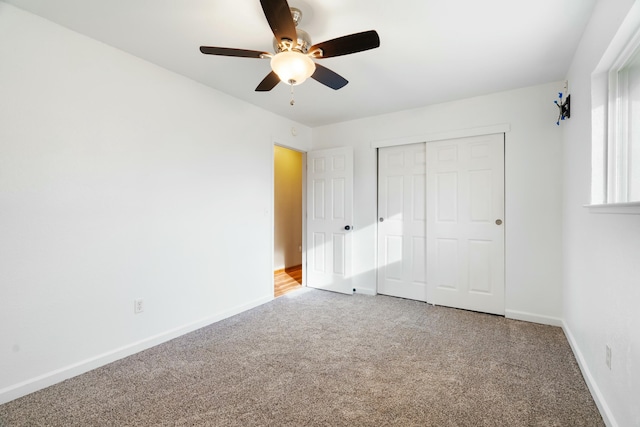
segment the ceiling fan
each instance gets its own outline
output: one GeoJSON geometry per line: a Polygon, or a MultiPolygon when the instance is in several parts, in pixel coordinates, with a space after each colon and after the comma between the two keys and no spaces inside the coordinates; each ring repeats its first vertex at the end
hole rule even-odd
{"type": "Polygon", "coordinates": [[[260,82],[255,91],[270,91],[281,81],[292,86],[301,84],[309,77],[335,90],[342,88],[348,83],[346,79],[333,71],[315,62],[314,59],[322,59],[355,53],[379,47],[381,41],[376,31],[372,30],[348,35],[312,45],[309,35],[296,27],[301,18],[302,14],[299,9],[289,7],[287,0],[260,0],[265,16],[275,37],[274,46],[275,54],[261,51],[221,47],[201,46],[200,51],[204,54],[251,58],[270,58],[272,71],[260,82]]]}

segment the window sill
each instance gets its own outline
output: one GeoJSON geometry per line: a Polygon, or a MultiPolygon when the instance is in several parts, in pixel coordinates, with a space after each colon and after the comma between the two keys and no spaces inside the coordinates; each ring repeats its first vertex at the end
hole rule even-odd
{"type": "Polygon", "coordinates": [[[596,204],[587,205],[583,206],[589,209],[590,213],[605,214],[640,214],[640,202],[629,202],[627,203],[596,204]]]}

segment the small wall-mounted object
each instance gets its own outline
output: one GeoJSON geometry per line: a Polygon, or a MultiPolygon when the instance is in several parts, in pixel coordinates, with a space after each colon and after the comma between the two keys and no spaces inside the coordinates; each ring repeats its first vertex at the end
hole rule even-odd
{"type": "Polygon", "coordinates": [[[558,96],[559,100],[553,101],[559,109],[559,115],[556,124],[559,125],[561,120],[570,119],[570,95],[567,95],[563,102],[563,93],[559,91],[558,96]]]}

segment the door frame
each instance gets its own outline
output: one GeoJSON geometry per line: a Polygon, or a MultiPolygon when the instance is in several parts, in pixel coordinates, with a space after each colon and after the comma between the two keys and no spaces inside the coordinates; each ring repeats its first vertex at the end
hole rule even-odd
{"type": "MultiPolygon", "coordinates": [[[[307,188],[308,176],[308,152],[315,151],[329,150],[333,148],[316,150],[308,149],[307,150],[274,140],[272,139],[270,153],[270,168],[271,174],[270,178],[271,182],[271,191],[270,210],[265,208],[264,216],[270,216],[270,257],[270,291],[273,298],[273,291],[275,286],[275,282],[273,272],[275,236],[274,230],[275,220],[275,158],[274,149],[276,146],[298,152],[302,154],[302,201],[302,237],[301,241],[302,251],[301,257],[302,267],[302,287],[308,287],[308,241],[307,237],[308,225],[308,212],[307,208],[308,194],[307,188]]],[[[344,147],[343,146],[338,147],[332,147],[336,149],[344,147]]],[[[348,147],[353,150],[353,147],[348,147]]]]}

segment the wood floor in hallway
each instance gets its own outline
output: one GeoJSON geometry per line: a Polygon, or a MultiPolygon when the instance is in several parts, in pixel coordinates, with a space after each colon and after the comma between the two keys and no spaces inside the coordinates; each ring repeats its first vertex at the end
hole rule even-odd
{"type": "Polygon", "coordinates": [[[302,265],[274,271],[274,297],[278,297],[292,291],[300,288],[302,283],[302,265]]]}

